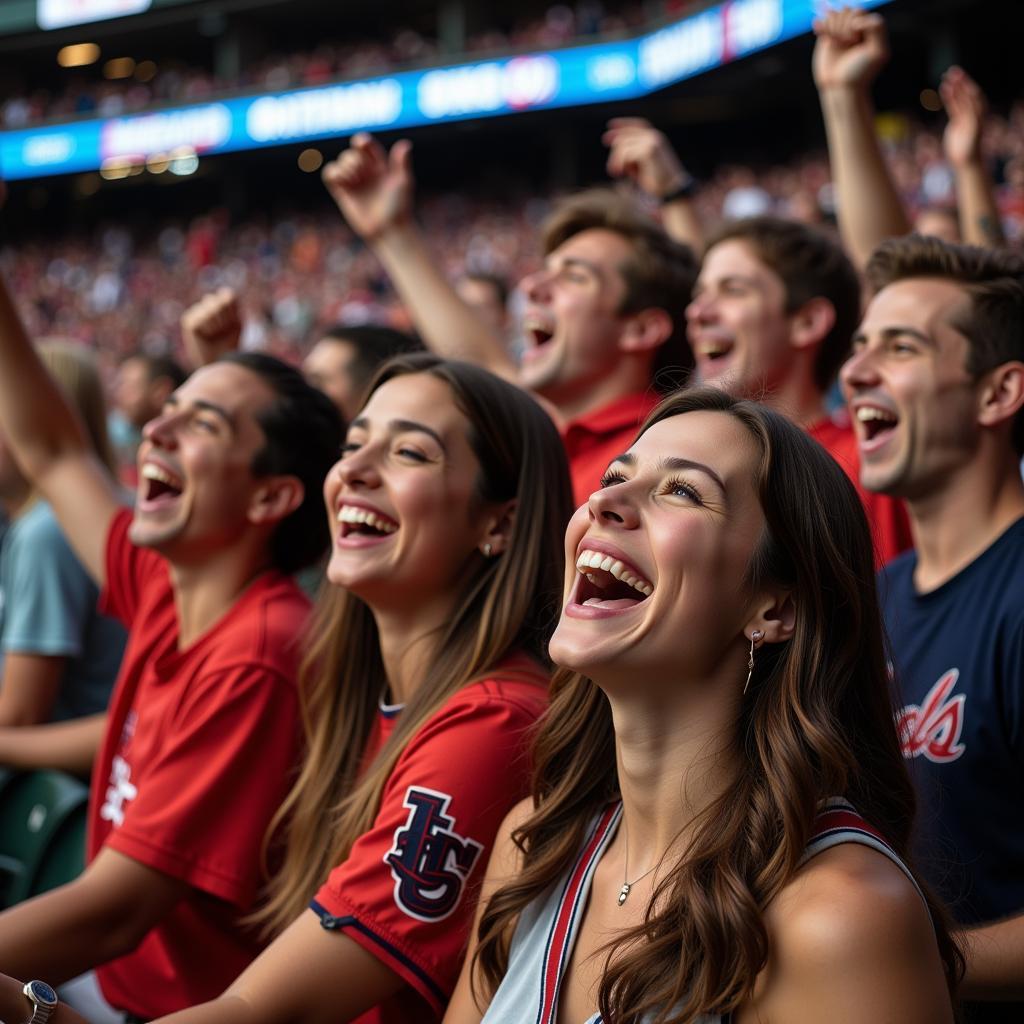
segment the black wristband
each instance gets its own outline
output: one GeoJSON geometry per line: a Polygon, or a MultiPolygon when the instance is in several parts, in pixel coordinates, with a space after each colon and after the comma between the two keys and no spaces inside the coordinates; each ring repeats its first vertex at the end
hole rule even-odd
{"type": "Polygon", "coordinates": [[[678,200],[692,198],[696,191],[698,186],[696,179],[690,175],[686,175],[681,184],[660,197],[658,201],[662,206],[678,200]]]}

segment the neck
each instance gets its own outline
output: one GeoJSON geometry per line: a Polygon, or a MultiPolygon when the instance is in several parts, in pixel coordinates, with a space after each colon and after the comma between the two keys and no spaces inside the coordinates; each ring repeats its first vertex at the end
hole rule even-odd
{"type": "Polygon", "coordinates": [[[677,675],[666,683],[666,687],[639,695],[623,686],[621,696],[609,694],[616,737],[616,755],[625,826],[619,836],[628,835],[629,874],[636,877],[672,849],[677,854],[684,850],[691,824],[725,789],[733,778],[737,755],[735,749],[736,700],[725,695],[734,691],[739,696],[737,680],[742,680],[743,662],[739,656],[724,658],[720,678],[683,681],[677,675]]]}
{"type": "Polygon", "coordinates": [[[397,609],[384,609],[374,608],[373,613],[377,626],[382,662],[390,691],[392,703],[403,704],[409,701],[426,677],[423,666],[429,666],[435,653],[439,638],[452,613],[451,602],[439,602],[433,605],[425,603],[397,609]]]}
{"type": "Polygon", "coordinates": [[[179,626],[179,649],[185,649],[207,631],[229,611],[256,577],[270,566],[265,548],[261,546],[258,551],[240,550],[236,547],[215,553],[192,564],[171,564],[170,569],[179,626]]]}
{"type": "Polygon", "coordinates": [[[651,366],[649,361],[623,358],[614,370],[586,384],[565,388],[556,387],[542,391],[541,396],[553,404],[562,420],[566,423],[584,416],[631,395],[646,391],[651,387],[651,366]]]}
{"type": "Polygon", "coordinates": [[[960,469],[944,475],[941,486],[927,495],[906,499],[918,557],[913,582],[920,593],[932,590],[956,575],[989,547],[1007,528],[1024,515],[1024,484],[1021,479],[1019,459],[1011,450],[1005,450],[999,457],[987,458],[981,453],[960,469]]]}
{"type": "Polygon", "coordinates": [[[761,401],[770,408],[785,415],[789,420],[806,429],[825,418],[827,414],[823,394],[814,381],[810,373],[791,372],[765,395],[761,401]]]}

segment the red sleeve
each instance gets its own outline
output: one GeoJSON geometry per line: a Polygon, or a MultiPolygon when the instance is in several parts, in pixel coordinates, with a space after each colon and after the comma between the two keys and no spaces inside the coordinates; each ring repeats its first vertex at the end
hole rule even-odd
{"type": "Polygon", "coordinates": [[[137,792],[127,806],[123,823],[111,831],[106,843],[120,852],[214,896],[246,908],[254,901],[260,882],[259,853],[270,819],[292,784],[300,731],[296,690],[293,684],[263,666],[239,665],[194,680],[158,754],[132,782],[137,792]]]}
{"type": "Polygon", "coordinates": [[[138,607],[141,586],[156,573],[167,573],[166,563],[162,557],[153,551],[138,547],[130,541],[128,534],[133,516],[131,509],[122,508],[114,516],[107,537],[105,557],[106,579],[99,606],[101,611],[121,621],[125,626],[130,628],[138,607]]]}
{"type": "Polygon", "coordinates": [[[402,755],[383,793],[381,808],[372,828],[357,841],[348,859],[333,871],[312,904],[326,927],[337,927],[382,960],[428,1001],[439,1015],[449,999],[459,972],[475,910],[475,898],[498,827],[512,806],[527,794],[529,781],[528,732],[543,709],[545,694],[539,689],[537,698],[510,700],[491,693],[458,695],[419,731],[402,755]]]}

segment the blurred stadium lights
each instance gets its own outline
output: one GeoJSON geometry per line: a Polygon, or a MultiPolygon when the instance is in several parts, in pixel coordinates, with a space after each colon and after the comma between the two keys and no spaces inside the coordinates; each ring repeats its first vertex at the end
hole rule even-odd
{"type": "Polygon", "coordinates": [[[94,43],[81,43],[64,46],[57,52],[57,63],[61,66],[67,68],[81,67],[93,64],[100,58],[100,47],[94,43]]]}
{"type": "Polygon", "coordinates": [[[130,57],[122,57],[109,60],[104,64],[103,72],[105,77],[109,79],[119,79],[131,77],[134,73],[136,69],[136,63],[134,59],[130,57]]]}
{"type": "Polygon", "coordinates": [[[307,148],[299,154],[297,162],[300,169],[305,172],[310,173],[316,172],[322,167],[324,160],[323,155],[318,149],[312,148],[307,148]]]}
{"type": "MultiPolygon", "coordinates": [[[[0,133],[0,177],[11,180],[93,170],[119,160],[145,161],[148,156],[188,148],[195,155],[235,152],[270,146],[344,137],[361,130],[393,130],[454,121],[639,98],[808,32],[818,9],[817,0],[729,0],[638,37],[498,58],[268,94],[245,96],[112,118],[83,120],[0,133]]],[[[151,74],[152,62],[142,61],[135,70],[136,79],[151,74]]],[[[860,0],[860,7],[875,8],[891,0],[860,0]]]]}

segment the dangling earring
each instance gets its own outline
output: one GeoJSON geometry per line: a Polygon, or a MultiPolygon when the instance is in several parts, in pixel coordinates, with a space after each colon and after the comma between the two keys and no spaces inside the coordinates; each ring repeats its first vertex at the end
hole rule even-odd
{"type": "Polygon", "coordinates": [[[742,693],[745,695],[747,691],[752,677],[754,666],[754,655],[755,647],[761,640],[764,634],[759,630],[753,630],[750,639],[750,648],[748,660],[748,675],[742,693]]]}
{"type": "Polygon", "coordinates": [[[490,542],[486,542],[483,547],[483,553],[486,558],[490,558],[492,554],[492,546],[490,542]]]}

